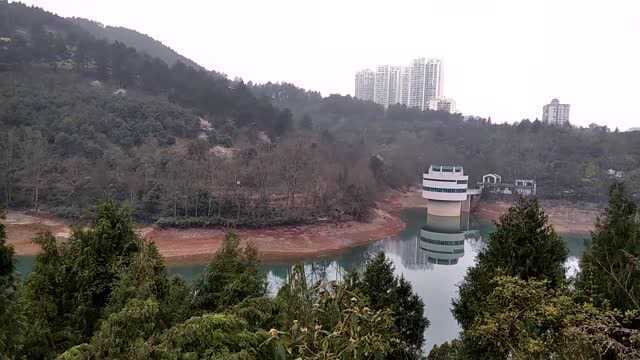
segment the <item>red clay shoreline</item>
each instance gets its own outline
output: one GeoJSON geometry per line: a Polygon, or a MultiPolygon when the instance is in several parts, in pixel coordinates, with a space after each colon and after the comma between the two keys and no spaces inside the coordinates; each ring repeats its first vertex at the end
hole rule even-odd
{"type": "MultiPolygon", "coordinates": [[[[403,209],[426,207],[419,191],[413,190],[408,192],[391,191],[377,206],[370,221],[365,223],[350,221],[336,224],[330,223],[261,229],[246,229],[236,230],[240,238],[241,247],[251,243],[257,250],[261,259],[268,262],[292,261],[331,256],[352,248],[378,241],[396,235],[406,227],[400,216],[403,209]]],[[[220,246],[226,233],[226,229],[162,229],[153,226],[139,228],[142,237],[155,243],[163,257],[170,263],[201,263],[210,260],[220,246]]],[[[48,216],[33,216],[19,212],[10,211],[5,222],[7,233],[8,243],[13,245],[17,255],[35,256],[41,249],[30,240],[40,232],[49,231],[62,240],[67,238],[70,232],[69,227],[63,220],[48,216]]],[[[601,210],[596,205],[583,206],[579,208],[567,203],[542,202],[552,223],[559,233],[588,234],[601,210]]],[[[493,201],[495,202],[480,202],[473,213],[483,219],[495,220],[511,206],[509,202],[493,201]]]]}

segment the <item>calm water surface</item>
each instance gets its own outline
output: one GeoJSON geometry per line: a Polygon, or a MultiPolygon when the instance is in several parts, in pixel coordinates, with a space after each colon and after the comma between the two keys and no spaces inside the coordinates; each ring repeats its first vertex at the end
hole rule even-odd
{"type": "MultiPolygon", "coordinates": [[[[426,216],[426,209],[406,209],[401,215],[407,227],[398,235],[364,246],[347,250],[338,255],[329,257],[308,259],[304,261],[305,267],[311,276],[322,276],[328,279],[339,279],[347,272],[362,268],[365,261],[370,254],[383,250],[395,266],[395,272],[409,280],[426,305],[426,314],[431,323],[425,334],[425,350],[429,351],[434,344],[439,344],[456,337],[460,329],[450,311],[451,299],[457,296],[457,286],[462,280],[468,267],[474,264],[476,255],[483,245],[482,239],[487,237],[494,228],[492,222],[470,218],[466,214],[461,217],[446,217],[426,216]]],[[[269,281],[269,290],[273,295],[285,281],[290,267],[294,263],[268,263],[263,265],[269,281]]],[[[574,235],[564,235],[570,255],[567,264],[570,274],[574,274],[585,245],[584,236],[574,235]]],[[[200,276],[206,264],[170,265],[169,271],[191,281],[200,276]]],[[[32,269],[34,257],[18,257],[18,270],[23,278],[32,269]]]]}

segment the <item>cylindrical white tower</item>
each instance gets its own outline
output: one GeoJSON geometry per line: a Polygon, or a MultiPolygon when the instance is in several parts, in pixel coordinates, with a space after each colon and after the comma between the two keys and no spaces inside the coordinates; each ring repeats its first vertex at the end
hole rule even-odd
{"type": "Polygon", "coordinates": [[[464,175],[463,166],[431,165],[427,173],[423,173],[423,198],[428,200],[427,208],[428,214],[440,216],[460,216],[463,209],[462,203],[467,201],[468,197],[468,176],[464,175]]]}

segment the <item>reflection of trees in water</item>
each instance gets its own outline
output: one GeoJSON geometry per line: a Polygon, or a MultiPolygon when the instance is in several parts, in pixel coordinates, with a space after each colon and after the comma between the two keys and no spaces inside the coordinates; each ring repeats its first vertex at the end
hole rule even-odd
{"type": "MultiPolygon", "coordinates": [[[[306,277],[311,284],[320,281],[342,280],[348,272],[359,270],[365,263],[370,254],[379,251],[378,246],[371,246],[347,250],[335,258],[325,258],[303,261],[306,277]]],[[[267,273],[271,293],[276,293],[279,288],[287,281],[293,264],[271,264],[265,266],[267,273]]]]}
{"type": "MultiPolygon", "coordinates": [[[[480,231],[474,231],[472,235],[467,237],[466,242],[471,248],[473,253],[477,254],[483,250],[486,245],[486,243],[482,234],[480,231]]],[[[466,234],[469,235],[469,233],[466,234]]]]}

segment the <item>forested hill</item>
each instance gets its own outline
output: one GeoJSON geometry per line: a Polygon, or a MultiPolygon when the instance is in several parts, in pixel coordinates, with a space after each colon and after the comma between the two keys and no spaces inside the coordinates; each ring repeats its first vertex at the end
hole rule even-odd
{"type": "Polygon", "coordinates": [[[384,165],[381,171],[386,183],[396,185],[411,182],[415,184],[419,171],[432,163],[449,163],[462,164],[475,183],[485,173],[499,173],[506,182],[518,179],[536,179],[538,184],[538,193],[541,197],[574,201],[604,201],[610,183],[621,178],[613,178],[607,170],[612,169],[624,172],[623,179],[628,185],[635,199],[640,200],[640,132],[620,132],[603,126],[577,127],[557,127],[526,119],[512,124],[492,124],[489,119],[428,111],[423,112],[401,106],[393,106],[386,111],[378,105],[345,96],[332,95],[327,97],[286,83],[248,84],[257,96],[270,98],[275,106],[291,109],[295,118],[301,118],[301,126],[312,127],[318,131],[330,134],[340,141],[361,145],[378,155],[384,165]]]}
{"type": "Polygon", "coordinates": [[[366,219],[377,197],[387,189],[419,185],[420,171],[431,163],[462,163],[474,182],[487,173],[500,173],[506,181],[523,178],[536,178],[541,197],[596,201],[605,199],[610,178],[607,169],[621,170],[632,193],[640,197],[640,132],[620,133],[599,127],[587,129],[549,127],[537,122],[523,121],[513,125],[495,125],[484,119],[465,119],[459,114],[415,110],[396,105],[385,111],[380,105],[334,94],[328,97],[287,84],[256,84],[231,81],[221,74],[194,68],[180,61],[170,65],[163,60],[118,41],[99,39],[78,24],[37,8],[0,0],[0,201],[5,207],[43,209],[74,217],[101,198],[108,197],[129,202],[138,218],[179,226],[233,224],[247,226],[263,226],[318,221],[322,219],[366,219]]]}
{"type": "Polygon", "coordinates": [[[11,208],[44,209],[64,216],[77,217],[99,199],[110,198],[128,202],[138,219],[159,220],[166,225],[235,225],[252,227],[317,221],[321,219],[366,219],[375,199],[377,186],[368,165],[370,154],[368,149],[353,146],[306,129],[294,129],[291,111],[273,106],[269,98],[256,97],[244,83],[231,81],[221,74],[195,69],[181,62],[171,65],[122,43],[98,39],[77,24],[38,8],[0,1],[0,171],[0,198],[4,206],[11,208]]]}
{"type": "Polygon", "coordinates": [[[155,57],[159,58],[172,67],[176,62],[180,62],[199,70],[205,70],[200,65],[184,56],[181,55],[169,47],[147,35],[127,28],[121,27],[106,26],[100,23],[91,20],[80,18],[70,18],[72,22],[80,26],[98,39],[105,39],[112,43],[119,42],[155,57]]]}
{"type": "Polygon", "coordinates": [[[78,74],[87,79],[107,82],[116,87],[138,90],[150,95],[164,96],[177,105],[195,109],[199,114],[213,117],[217,120],[232,120],[237,128],[251,126],[278,136],[286,130],[290,120],[288,111],[278,111],[267,101],[258,100],[242,83],[233,83],[223,76],[203,70],[198,70],[179,61],[170,66],[162,60],[121,43],[96,38],[79,25],[38,8],[28,7],[20,3],[8,3],[3,0],[0,4],[0,36],[2,40],[0,56],[0,68],[6,72],[25,71],[29,68],[43,68],[78,74]]]}

